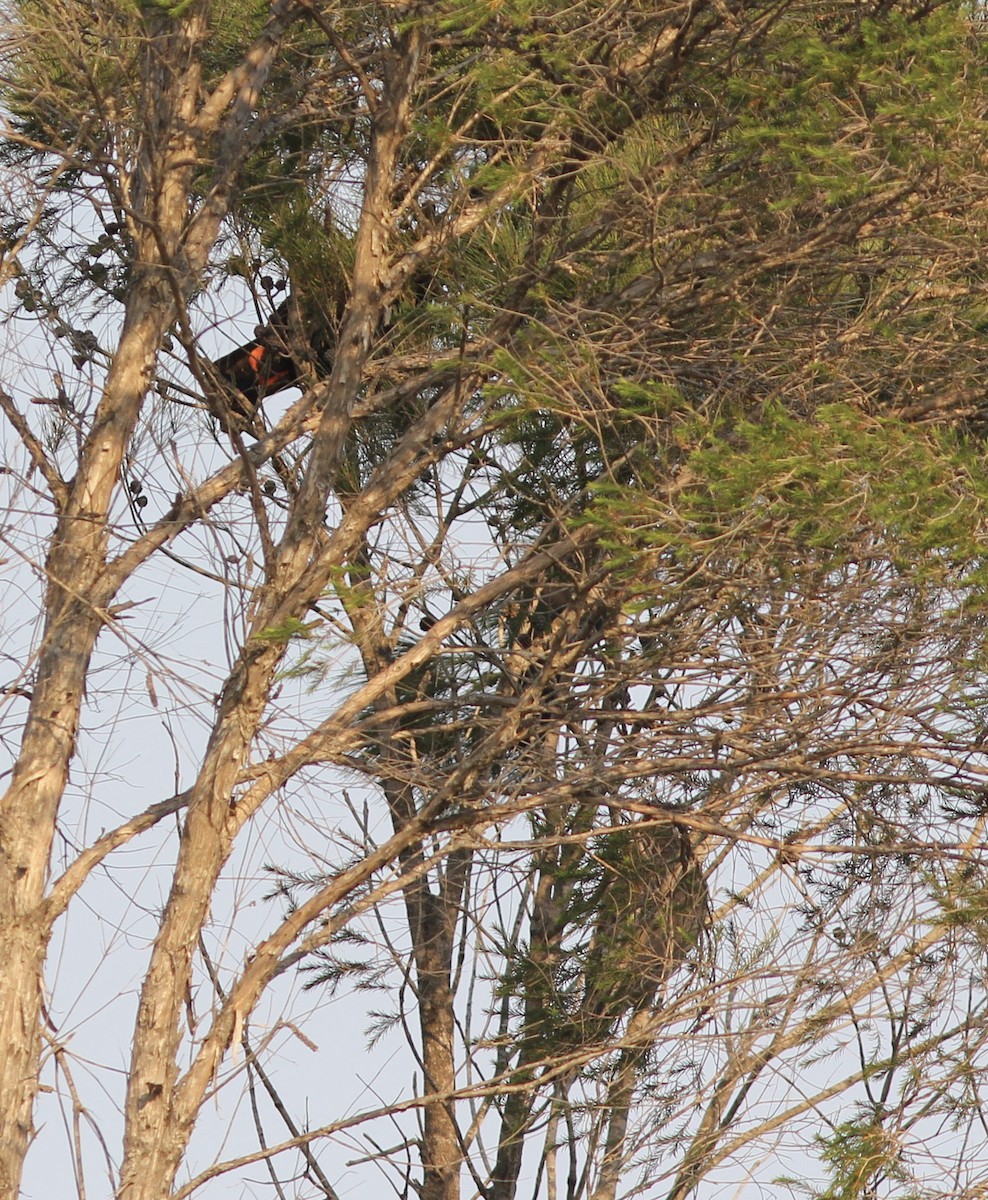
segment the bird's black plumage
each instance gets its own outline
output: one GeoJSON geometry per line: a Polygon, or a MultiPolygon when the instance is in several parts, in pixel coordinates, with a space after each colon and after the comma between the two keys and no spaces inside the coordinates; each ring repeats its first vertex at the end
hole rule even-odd
{"type": "Polygon", "coordinates": [[[254,338],[216,360],[213,365],[218,376],[230,389],[229,403],[232,410],[249,420],[253,419],[261,400],[290,386],[302,386],[303,372],[290,351],[289,320],[289,300],[284,300],[273,313],[269,321],[257,329],[254,338]]]}

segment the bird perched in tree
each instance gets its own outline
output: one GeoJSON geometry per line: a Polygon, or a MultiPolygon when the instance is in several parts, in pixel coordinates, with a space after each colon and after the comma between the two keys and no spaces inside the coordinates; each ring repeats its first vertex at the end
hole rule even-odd
{"type": "Polygon", "coordinates": [[[274,346],[263,333],[213,363],[219,375],[240,393],[243,399],[253,412],[264,397],[299,383],[300,371],[293,359],[274,346]]]}
{"type": "Polygon", "coordinates": [[[315,379],[328,376],[331,370],[338,325],[342,317],[346,296],[338,297],[329,316],[321,305],[302,300],[294,294],[287,297],[274,309],[266,323],[256,327],[254,338],[213,362],[215,376],[225,385],[221,417],[233,415],[253,427],[259,406],[264,399],[292,386],[305,387],[315,379]]]}
{"type": "MultiPolygon", "coordinates": [[[[331,373],[339,329],[342,325],[349,297],[348,284],[342,274],[337,285],[327,287],[319,294],[301,294],[295,290],[279,303],[265,323],[258,326],[252,339],[213,362],[214,376],[224,386],[223,404],[212,404],[219,419],[229,421],[231,415],[253,429],[259,405],[267,397],[291,386],[304,387],[331,373]]],[[[409,297],[413,305],[424,301],[432,281],[428,273],[424,272],[409,284],[409,297]]],[[[381,315],[380,332],[391,329],[394,314],[389,310],[381,315]]],[[[268,298],[286,285],[262,279],[268,298]]]]}
{"type": "Polygon", "coordinates": [[[292,339],[289,323],[290,299],[286,299],[274,311],[268,322],[256,329],[254,338],[213,362],[216,374],[228,387],[227,403],[232,412],[252,423],[261,400],[288,387],[302,385],[303,373],[290,351],[292,339]]]}

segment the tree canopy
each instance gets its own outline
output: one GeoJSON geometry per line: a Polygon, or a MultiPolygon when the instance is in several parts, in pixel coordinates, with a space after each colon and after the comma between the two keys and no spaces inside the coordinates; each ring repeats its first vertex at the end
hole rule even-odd
{"type": "Polygon", "coordinates": [[[985,67],[980,5],[885,0],[538,3],[528,0],[342,4],[321,0],[13,0],[6,12],[3,94],[3,535],[8,596],[0,734],[7,760],[0,837],[0,1197],[102,1186],[121,1200],[225,1194],[335,1197],[388,1190],[429,1200],[603,1200],[758,1194],[836,1200],[984,1195],[985,1039],[986,533],[985,67]]]}

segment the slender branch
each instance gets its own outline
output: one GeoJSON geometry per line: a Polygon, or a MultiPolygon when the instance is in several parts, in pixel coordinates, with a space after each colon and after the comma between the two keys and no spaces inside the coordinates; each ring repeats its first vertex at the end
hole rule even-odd
{"type": "Polygon", "coordinates": [[[78,856],[54,883],[44,905],[44,922],[50,928],[67,907],[70,901],[94,869],[115,849],[156,825],[164,818],[182,810],[189,803],[190,791],[184,791],[156,804],[104,835],[78,856]]]}

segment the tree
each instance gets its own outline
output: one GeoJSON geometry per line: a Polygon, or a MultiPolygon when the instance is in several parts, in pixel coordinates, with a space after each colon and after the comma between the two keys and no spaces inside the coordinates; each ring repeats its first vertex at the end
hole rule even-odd
{"type": "MultiPolygon", "coordinates": [[[[11,760],[0,820],[0,1195],[14,1197],[50,1135],[37,1117],[47,1086],[69,1097],[77,1192],[91,1175],[94,1128],[119,1200],[208,1194],[211,1180],[266,1160],[271,1193],[345,1195],[347,1157],[425,1200],[704,1195],[728,1179],[826,1197],[981,1194],[984,1166],[969,1140],[983,1118],[984,959],[983,402],[984,83],[976,19],[957,3],[734,3],[333,5],[291,0],[89,5],[18,0],[7,39],[4,274],[9,299],[5,542],[27,634],[11,630],[4,738],[11,760]],[[362,1018],[387,1057],[403,1044],[409,1072],[374,1101],[302,1096],[279,1064],[286,1034],[342,1054],[332,1006],[378,993],[388,998],[362,1018]],[[127,1069],[83,1083],[85,1029],[70,1036],[82,990],[57,967],[135,923],[127,1069]],[[259,1147],[199,1151],[208,1099],[248,1093],[259,1147]],[[252,389],[238,345],[279,356],[252,389]],[[174,787],[140,762],[155,745],[172,754],[174,787]]],[[[125,990],[110,954],[89,983],[99,1005],[125,990]]]]}

